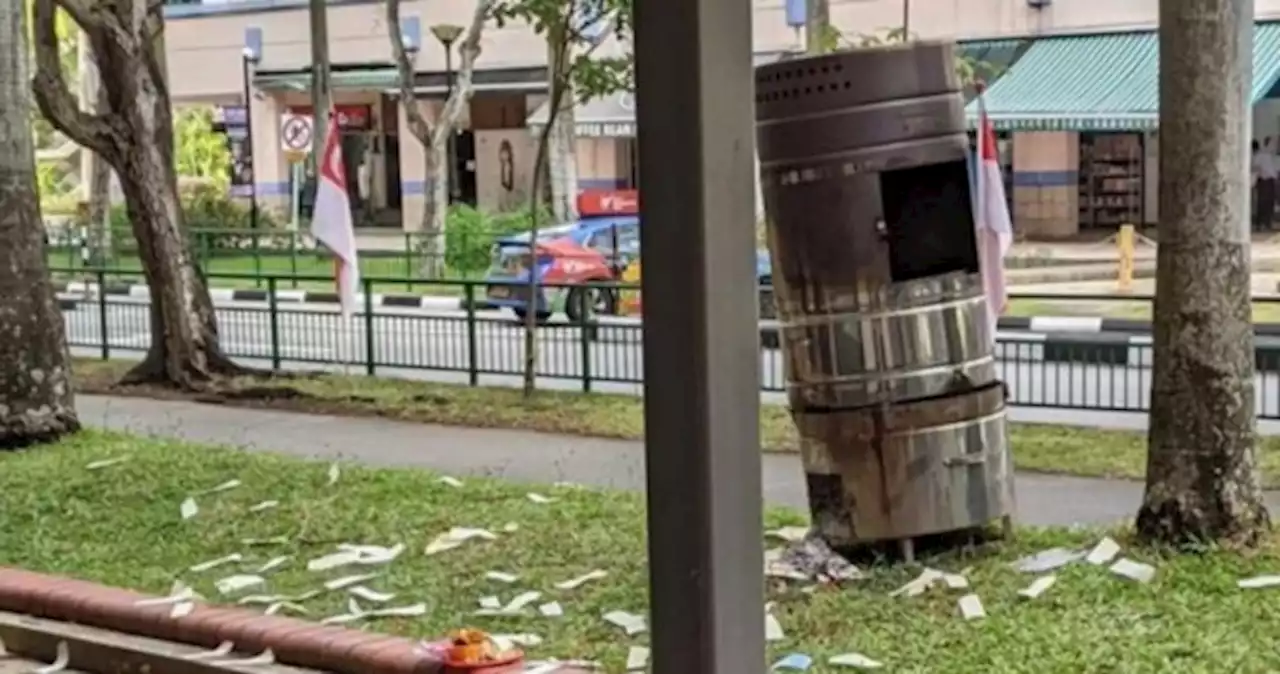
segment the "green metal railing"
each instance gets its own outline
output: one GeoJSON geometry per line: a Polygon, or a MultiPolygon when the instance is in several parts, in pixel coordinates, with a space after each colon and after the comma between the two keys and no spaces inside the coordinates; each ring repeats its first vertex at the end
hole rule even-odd
{"type": "MultiPolygon", "coordinates": [[[[193,228],[189,232],[193,254],[202,269],[211,274],[226,274],[226,279],[239,287],[264,288],[267,276],[276,276],[284,287],[298,288],[316,284],[305,278],[331,273],[332,257],[305,232],[273,229],[250,230],[193,228]]],[[[83,273],[85,269],[99,268],[115,273],[142,275],[142,267],[133,233],[127,228],[113,228],[102,237],[106,241],[100,244],[95,240],[100,234],[69,226],[50,229],[46,248],[48,263],[52,268],[83,273]]],[[[364,244],[360,252],[361,274],[369,277],[398,278],[402,288],[410,290],[427,285],[418,281],[429,260],[424,251],[425,236],[418,232],[388,232],[384,234],[363,234],[364,244]]],[[[479,252],[470,256],[470,268],[450,269],[446,259],[435,260],[450,278],[474,278],[484,271],[488,251],[500,234],[476,233],[473,240],[459,240],[459,235],[452,234],[451,245],[479,252]]]]}
{"type": "MultiPolygon", "coordinates": [[[[295,369],[314,365],[344,366],[367,374],[429,379],[473,385],[517,382],[524,369],[524,326],[509,313],[484,308],[485,284],[462,280],[432,280],[434,286],[454,288],[455,304],[427,309],[382,302],[384,292],[402,287],[404,278],[364,277],[362,305],[349,322],[342,319],[336,306],[299,305],[297,293],[288,291],[294,280],[330,284],[330,277],[267,275],[260,301],[220,304],[217,309],[223,348],[233,357],[275,369],[295,369]]],[[[1002,334],[996,349],[1001,378],[1008,384],[1011,405],[1139,412],[1148,410],[1152,351],[1149,336],[1108,333],[1037,334],[1033,331],[1002,334]]],[[[542,384],[637,394],[643,381],[642,326],[640,319],[595,316],[583,305],[579,321],[551,320],[536,331],[537,377],[542,384]]],[[[93,290],[65,295],[77,306],[67,311],[68,339],[73,348],[108,359],[122,353],[144,351],[151,341],[148,301],[95,290],[114,287],[115,272],[100,269],[81,274],[93,290]]],[[[1280,337],[1258,333],[1257,406],[1261,416],[1280,419],[1280,337]]],[[[777,394],[785,390],[783,355],[777,347],[777,326],[766,322],[761,324],[761,390],[777,394]]],[[[211,274],[214,283],[254,278],[249,275],[211,274]]],[[[591,285],[616,291],[635,290],[635,285],[591,285]]],[[[590,293],[575,293],[583,303],[590,293]]],[[[545,284],[546,288],[583,287],[545,284]]]]}

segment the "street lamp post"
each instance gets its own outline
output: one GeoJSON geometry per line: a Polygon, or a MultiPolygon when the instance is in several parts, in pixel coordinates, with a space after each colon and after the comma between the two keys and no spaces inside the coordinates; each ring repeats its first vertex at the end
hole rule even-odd
{"type": "Polygon", "coordinates": [[[250,229],[257,229],[259,224],[259,211],[256,190],[256,169],[253,154],[253,128],[252,105],[251,77],[253,66],[257,63],[259,56],[257,51],[250,46],[246,45],[242,53],[243,96],[245,115],[245,146],[243,154],[248,160],[249,195],[250,201],[250,229]]]}
{"type": "MultiPolygon", "coordinates": [[[[442,45],[444,50],[446,73],[446,102],[452,97],[454,86],[454,74],[452,64],[452,49],[453,45],[461,35],[464,29],[460,26],[449,24],[438,24],[431,28],[432,33],[442,45]]],[[[455,135],[457,129],[451,129],[447,139],[447,161],[446,174],[449,187],[450,203],[456,202],[461,196],[456,173],[457,164],[455,135]]]]}

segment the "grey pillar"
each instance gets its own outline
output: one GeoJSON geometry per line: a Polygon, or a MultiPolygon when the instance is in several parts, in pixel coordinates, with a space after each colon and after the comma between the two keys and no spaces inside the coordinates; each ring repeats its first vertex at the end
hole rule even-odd
{"type": "Polygon", "coordinates": [[[643,257],[645,414],[653,663],[656,674],[759,674],[764,672],[761,463],[759,451],[759,358],[752,171],[754,154],[751,3],[740,0],[637,0],[635,4],[638,128],[643,257]]]}

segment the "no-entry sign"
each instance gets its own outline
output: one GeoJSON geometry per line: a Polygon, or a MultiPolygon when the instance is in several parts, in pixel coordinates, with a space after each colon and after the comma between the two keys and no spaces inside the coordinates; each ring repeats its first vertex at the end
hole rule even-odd
{"type": "Polygon", "coordinates": [[[313,137],[313,122],[310,116],[291,114],[282,115],[280,130],[281,148],[290,155],[305,156],[311,152],[313,137]]]}

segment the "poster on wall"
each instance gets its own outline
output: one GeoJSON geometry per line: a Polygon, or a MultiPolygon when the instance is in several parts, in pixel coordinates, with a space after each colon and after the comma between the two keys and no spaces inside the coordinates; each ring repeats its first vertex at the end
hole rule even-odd
{"type": "Polygon", "coordinates": [[[250,197],[253,193],[253,155],[247,122],[247,112],[244,106],[217,106],[214,113],[213,130],[224,135],[231,160],[229,167],[230,195],[236,197],[250,197]]]}

